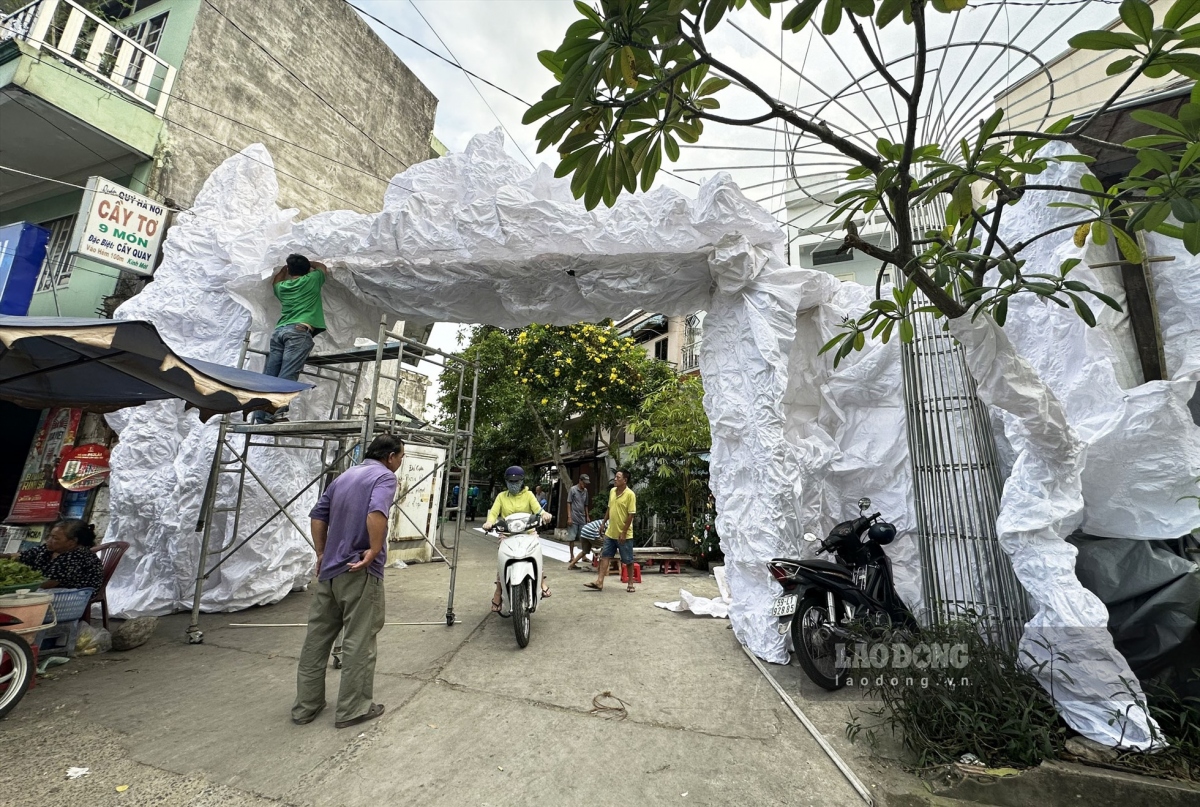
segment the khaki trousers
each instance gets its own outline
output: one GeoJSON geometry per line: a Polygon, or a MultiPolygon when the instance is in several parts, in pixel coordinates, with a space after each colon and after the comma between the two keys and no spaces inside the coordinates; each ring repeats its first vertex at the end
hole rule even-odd
{"type": "Polygon", "coordinates": [[[297,679],[297,697],[291,713],[294,719],[304,719],[313,715],[325,702],[325,676],[333,643],[344,627],[341,676],[335,720],[340,722],[366,714],[372,702],[374,673],[377,655],[377,636],[385,621],[383,581],[364,570],[356,572],[345,572],[328,581],[317,582],[309,613],[307,635],[300,656],[297,679]]]}

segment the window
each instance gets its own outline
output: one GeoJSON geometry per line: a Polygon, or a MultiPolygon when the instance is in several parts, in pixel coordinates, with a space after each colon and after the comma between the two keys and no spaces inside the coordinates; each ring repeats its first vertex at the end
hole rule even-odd
{"type": "Polygon", "coordinates": [[[664,337],[654,343],[654,358],[664,361],[668,361],[668,339],[664,337]]]}
{"type": "Polygon", "coordinates": [[[820,266],[840,262],[851,261],[855,258],[853,250],[848,250],[840,254],[837,254],[839,247],[820,250],[815,250],[812,254],[812,260],[813,266],[820,266]]]}
{"type": "MultiPolygon", "coordinates": [[[[137,24],[127,29],[122,33],[154,55],[160,43],[167,18],[165,13],[137,24]]],[[[132,89],[137,80],[147,55],[141,50],[134,52],[122,81],[124,86],[132,89]]],[[[121,42],[115,36],[109,43],[112,62],[108,67],[110,74],[121,42]]]]}
{"type": "Polygon", "coordinates": [[[72,231],[76,216],[72,215],[40,224],[51,232],[36,291],[44,292],[69,285],[72,269],[72,264],[68,251],[72,231]]]}
{"type": "Polygon", "coordinates": [[[852,282],[857,280],[857,276],[853,271],[848,273],[835,274],[836,279],[843,282],[852,282]]]}
{"type": "Polygon", "coordinates": [[[133,40],[152,53],[157,53],[157,48],[160,44],[168,14],[164,13],[135,25],[123,32],[125,36],[133,40]]]}

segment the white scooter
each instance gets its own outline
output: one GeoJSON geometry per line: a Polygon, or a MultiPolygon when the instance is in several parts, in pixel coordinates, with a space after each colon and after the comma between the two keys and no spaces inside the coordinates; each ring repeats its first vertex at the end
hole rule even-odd
{"type": "Polygon", "coordinates": [[[512,617],[517,644],[525,648],[530,640],[531,626],[530,615],[536,611],[542,597],[543,558],[540,541],[536,529],[544,514],[519,513],[497,520],[490,535],[500,538],[497,562],[497,578],[501,584],[501,617],[512,617]]]}

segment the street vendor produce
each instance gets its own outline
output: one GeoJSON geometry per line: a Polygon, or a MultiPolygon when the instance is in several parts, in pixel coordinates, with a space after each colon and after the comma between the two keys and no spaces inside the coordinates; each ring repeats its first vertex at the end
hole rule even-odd
{"type": "Polygon", "coordinates": [[[44,589],[55,588],[100,588],[103,578],[103,565],[92,549],[96,542],[96,534],[93,526],[81,520],[65,520],[55,525],[43,545],[26,550],[14,555],[0,555],[0,558],[13,559],[38,572],[45,578],[40,587],[44,589]]]}

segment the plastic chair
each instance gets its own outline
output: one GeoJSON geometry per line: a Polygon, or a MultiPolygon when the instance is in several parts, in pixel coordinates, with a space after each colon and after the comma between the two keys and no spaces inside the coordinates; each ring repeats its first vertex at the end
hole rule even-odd
{"type": "Polygon", "coordinates": [[[129,547],[129,543],[122,541],[115,541],[102,544],[93,548],[93,552],[99,556],[103,566],[103,576],[101,585],[94,593],[89,602],[82,618],[90,624],[91,610],[91,605],[97,603],[101,605],[103,627],[108,630],[108,610],[106,594],[107,586],[122,557],[129,547]]]}

